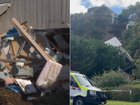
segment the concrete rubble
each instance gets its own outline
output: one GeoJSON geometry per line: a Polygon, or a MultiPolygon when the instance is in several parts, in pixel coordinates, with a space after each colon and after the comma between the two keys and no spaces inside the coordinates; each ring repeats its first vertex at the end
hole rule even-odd
{"type": "MultiPolygon", "coordinates": [[[[39,94],[43,94],[46,92],[50,92],[50,93],[58,89],[68,93],[69,89],[69,56],[69,46],[70,48],[69,41],[69,26],[68,28],[56,29],[48,29],[41,30],[33,29],[33,27],[29,27],[26,22],[22,23],[19,23],[14,17],[12,20],[13,28],[7,32],[4,33],[0,35],[0,79],[4,80],[6,86],[9,85],[19,85],[22,90],[24,94],[29,94],[41,92],[43,92],[39,94]]],[[[28,100],[36,99],[32,96],[30,99],[30,95],[28,100]]]]}

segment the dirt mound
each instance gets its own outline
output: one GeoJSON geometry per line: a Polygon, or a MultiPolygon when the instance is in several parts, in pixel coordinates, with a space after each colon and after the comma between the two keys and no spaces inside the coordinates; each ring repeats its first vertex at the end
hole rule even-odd
{"type": "Polygon", "coordinates": [[[0,81],[0,105],[59,105],[57,104],[62,105],[69,105],[69,96],[65,93],[60,92],[58,91],[54,93],[52,93],[52,95],[46,93],[43,97],[37,97],[35,100],[31,101],[27,101],[27,99],[28,95],[23,94],[19,93],[17,93],[14,91],[3,87],[5,87],[4,85],[4,81],[0,81]]]}

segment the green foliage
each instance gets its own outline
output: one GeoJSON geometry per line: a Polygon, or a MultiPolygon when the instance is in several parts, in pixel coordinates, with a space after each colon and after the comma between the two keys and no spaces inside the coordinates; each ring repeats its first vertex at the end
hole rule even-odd
{"type": "MultiPolygon", "coordinates": [[[[140,91],[139,93],[140,89],[139,85],[137,86],[130,85],[126,85],[121,87],[118,89],[125,90],[132,90],[132,96],[131,101],[136,102],[140,101],[140,91]]],[[[130,100],[130,93],[125,93],[127,92],[123,93],[122,92],[120,93],[119,94],[118,100],[126,101],[130,100]]],[[[116,96],[116,98],[117,98],[117,97],[116,96]]]]}
{"type": "Polygon", "coordinates": [[[133,33],[138,33],[140,30],[140,22],[139,22],[135,23],[135,24],[133,28],[133,33]]]}
{"type": "Polygon", "coordinates": [[[131,5],[126,8],[128,9],[123,9],[122,14],[122,15],[127,16],[128,19],[130,16],[135,14],[136,16],[137,14],[137,21],[140,21],[140,2],[136,2],[138,3],[135,3],[135,5],[131,5]]]}
{"type": "Polygon", "coordinates": [[[75,35],[76,34],[81,35],[85,29],[83,25],[82,25],[84,21],[84,17],[83,19],[84,15],[85,14],[79,13],[81,14],[75,14],[71,15],[71,29],[75,35]]]}
{"type": "Polygon", "coordinates": [[[90,77],[91,76],[95,74],[100,74],[98,73],[102,74],[104,69],[108,71],[112,69],[117,71],[118,67],[123,68],[125,66],[125,62],[122,54],[119,54],[117,49],[114,47],[110,45],[105,44],[104,42],[100,40],[90,39],[86,39],[86,37],[80,37],[72,35],[71,36],[71,66],[73,70],[75,70],[80,71],[80,72],[85,74],[90,77]]]}
{"type": "Polygon", "coordinates": [[[122,40],[124,48],[128,51],[128,52],[134,59],[138,59],[140,56],[139,57],[140,53],[140,36],[139,38],[140,30],[140,2],[136,2],[138,3],[135,3],[135,5],[130,5],[128,8],[124,9],[123,10],[121,14],[119,15],[117,19],[119,24],[120,25],[124,24],[126,21],[125,27],[127,23],[128,25],[127,19],[128,19],[132,18],[130,17],[136,15],[136,22],[133,27],[132,25],[131,28],[127,30],[126,30],[122,33],[122,37],[119,38],[122,40]]]}
{"type": "MultiPolygon", "coordinates": [[[[132,85],[123,85],[125,86],[121,86],[116,89],[117,90],[128,90],[126,93],[126,91],[121,92],[117,91],[116,92],[114,91],[107,92],[107,96],[109,100],[114,100],[125,101],[129,101],[136,102],[140,101],[140,91],[139,93],[140,89],[140,85],[134,85],[136,86],[132,85]],[[132,95],[130,95],[130,91],[129,90],[131,90],[132,91],[132,95]]],[[[109,88],[111,89],[107,89],[110,90],[115,90],[113,88],[109,88]]]]}
{"type": "Polygon", "coordinates": [[[80,36],[86,35],[87,37],[97,39],[103,39],[103,35],[105,32],[106,27],[110,24],[111,18],[111,13],[110,9],[108,9],[104,4],[103,6],[96,8],[94,12],[93,13],[89,13],[81,14],[83,13],[77,14],[75,14],[71,15],[71,30],[73,33],[74,34],[80,36]]]}
{"type": "Polygon", "coordinates": [[[128,22],[127,14],[126,16],[124,13],[120,13],[122,14],[118,15],[117,20],[119,24],[126,22],[128,22]]]}
{"type": "Polygon", "coordinates": [[[92,26],[92,29],[89,34],[91,34],[90,38],[93,38],[99,40],[97,39],[102,39],[103,33],[103,31],[98,28],[94,26],[93,28],[92,26]]]}
{"type": "Polygon", "coordinates": [[[95,66],[94,62],[95,60],[96,55],[97,57],[95,50],[94,51],[95,47],[94,40],[88,40],[84,37],[80,37],[71,35],[71,64],[72,70],[76,70],[81,72],[85,74],[86,74],[91,70],[93,69],[91,68],[95,66]]]}
{"type": "Polygon", "coordinates": [[[131,18],[129,17],[136,15],[136,22],[133,27],[132,25],[131,28],[127,30],[125,30],[125,31],[122,35],[121,39],[123,43],[124,48],[126,49],[131,56],[135,59],[139,59],[140,57],[140,2],[136,2],[138,3],[135,3],[135,5],[130,5],[128,8],[124,9],[122,13],[120,14],[126,16],[127,18],[131,18]]]}
{"type": "Polygon", "coordinates": [[[93,81],[97,81],[97,82],[96,86],[99,87],[114,87],[119,86],[123,84],[127,83],[125,76],[124,78],[124,74],[121,70],[115,71],[111,70],[110,72],[104,72],[104,74],[97,76],[93,76],[92,79],[93,81]]]}
{"type": "Polygon", "coordinates": [[[128,45],[129,44],[129,40],[132,40],[132,37],[133,33],[132,35],[133,31],[131,28],[126,30],[122,33],[122,39],[124,43],[124,44],[128,45]]]}
{"type": "Polygon", "coordinates": [[[139,85],[140,83],[140,82],[137,78],[136,80],[134,80],[128,83],[130,85],[139,85]]]}
{"type": "Polygon", "coordinates": [[[140,101],[140,92],[139,94],[140,88],[140,81],[137,80],[130,82],[128,82],[126,74],[125,74],[119,70],[115,72],[116,71],[111,70],[113,71],[108,72],[110,73],[105,73],[99,76],[94,76],[93,75],[92,80],[97,81],[97,84],[93,84],[98,87],[103,87],[100,89],[105,90],[132,90],[132,96],[130,96],[130,92],[128,91],[129,92],[124,91],[126,92],[122,91],[124,92],[120,91],[122,92],[114,91],[108,91],[107,94],[108,99],[111,100],[127,101],[131,101],[135,102],[140,101]],[[127,84],[129,83],[129,85],[127,84]]]}
{"type": "Polygon", "coordinates": [[[107,9],[109,8],[104,5],[102,5],[102,6],[96,9],[93,13],[93,15],[96,21],[95,22],[95,26],[100,26],[98,27],[104,28],[110,23],[111,19],[111,13],[110,9],[107,9]]]}
{"type": "MultiPolygon", "coordinates": [[[[128,52],[132,57],[134,57],[134,55],[135,55],[135,59],[138,58],[136,55],[139,55],[137,54],[138,52],[137,51],[140,48],[140,36],[134,36],[134,37],[132,37],[131,39],[129,39],[129,42],[126,47],[125,47],[128,52]],[[136,54],[136,55],[135,55],[136,54]]],[[[140,53],[139,54],[140,54],[140,53]]]]}
{"type": "Polygon", "coordinates": [[[138,80],[139,78],[140,80],[140,59],[137,59],[135,63],[135,70],[134,68],[133,72],[138,80]]]}

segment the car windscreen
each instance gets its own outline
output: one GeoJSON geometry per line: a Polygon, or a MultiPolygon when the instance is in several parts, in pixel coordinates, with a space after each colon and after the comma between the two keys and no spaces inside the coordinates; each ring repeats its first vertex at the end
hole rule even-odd
{"type": "Polygon", "coordinates": [[[93,86],[86,76],[79,75],[75,75],[76,79],[79,81],[80,85],[86,87],[93,86]]]}

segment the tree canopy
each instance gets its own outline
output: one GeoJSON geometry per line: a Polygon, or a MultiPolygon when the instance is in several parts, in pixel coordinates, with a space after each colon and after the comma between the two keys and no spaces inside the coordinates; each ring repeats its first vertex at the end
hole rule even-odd
{"type": "Polygon", "coordinates": [[[86,14],[79,13],[81,14],[75,14],[71,15],[71,29],[74,34],[77,35],[81,36],[82,35],[87,35],[87,37],[92,38],[98,39],[102,39],[103,35],[107,25],[109,25],[111,20],[111,13],[110,9],[109,9],[105,6],[104,5],[100,7],[95,9],[94,12],[90,13],[84,13],[86,14]]]}
{"type": "Polygon", "coordinates": [[[90,77],[96,73],[97,74],[102,74],[104,70],[108,71],[112,69],[117,71],[118,67],[123,68],[125,65],[125,63],[123,55],[118,53],[118,50],[114,47],[110,45],[105,44],[104,42],[100,40],[90,39],[86,39],[85,36],[81,36],[81,37],[73,35],[71,35],[71,69],[73,70],[80,71],[80,72],[85,74],[90,77]]]}

